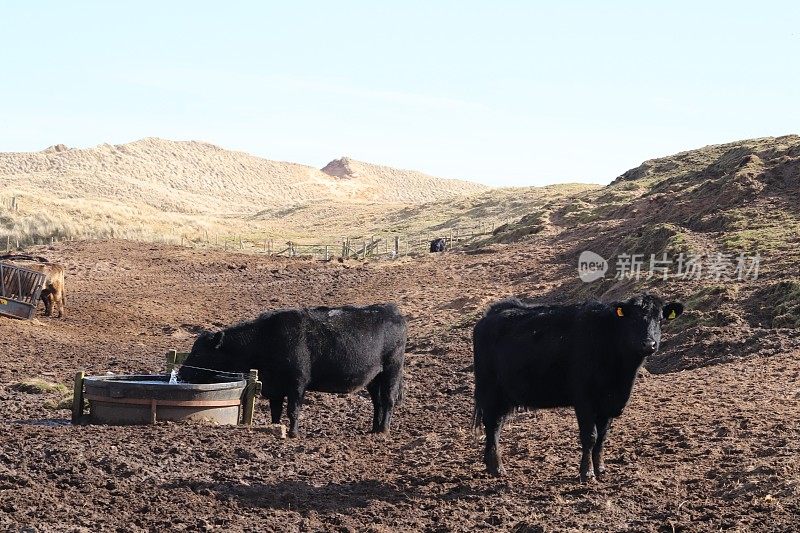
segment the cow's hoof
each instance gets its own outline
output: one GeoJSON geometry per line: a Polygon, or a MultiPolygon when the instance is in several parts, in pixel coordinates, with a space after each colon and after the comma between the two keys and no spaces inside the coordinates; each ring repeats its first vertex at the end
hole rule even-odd
{"type": "Polygon", "coordinates": [[[501,465],[495,468],[487,468],[487,471],[491,476],[499,478],[499,477],[503,477],[506,475],[506,471],[504,467],[501,465]]]}
{"type": "Polygon", "coordinates": [[[595,468],[594,470],[595,478],[597,481],[602,481],[605,477],[605,473],[606,471],[604,466],[600,466],[599,468],[595,468]]]}
{"type": "Polygon", "coordinates": [[[502,477],[506,475],[506,471],[504,467],[500,461],[494,460],[489,460],[486,465],[487,471],[491,476],[496,477],[502,477]]]}
{"type": "Polygon", "coordinates": [[[594,472],[581,472],[580,477],[580,482],[584,484],[587,484],[596,482],[594,472]]]}
{"type": "Polygon", "coordinates": [[[291,438],[297,438],[299,435],[297,431],[289,430],[288,433],[288,437],[291,438]]]}

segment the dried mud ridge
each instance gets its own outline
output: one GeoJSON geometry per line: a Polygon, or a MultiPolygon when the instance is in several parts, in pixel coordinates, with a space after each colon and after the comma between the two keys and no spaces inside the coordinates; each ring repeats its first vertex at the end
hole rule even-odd
{"type": "MultiPolygon", "coordinates": [[[[728,330],[730,354],[704,331],[675,322],[665,333],[664,359],[693,369],[657,375],[643,372],[628,409],[613,427],[608,446],[608,481],[582,486],[577,479],[578,442],[573,414],[563,410],[515,415],[503,437],[508,477],[498,481],[482,473],[479,445],[467,428],[472,402],[470,327],[487,302],[513,293],[553,300],[563,296],[561,282],[573,269],[556,259],[564,251],[544,240],[534,244],[498,246],[481,255],[449,254],[412,261],[344,265],[274,259],[120,242],[75,243],[35,252],[64,262],[68,268],[70,314],[65,320],[39,318],[30,322],[0,322],[0,530],[30,526],[43,531],[232,530],[331,531],[615,530],[628,531],[797,530],[800,513],[800,428],[800,365],[791,330],[762,329],[762,339],[743,351],[728,330]],[[94,372],[150,372],[162,369],[164,350],[188,347],[197,328],[228,324],[268,307],[386,301],[396,301],[410,318],[406,403],[398,408],[394,431],[387,439],[368,435],[371,405],[366,395],[311,395],[306,406],[302,439],[280,441],[268,434],[265,404],[260,403],[254,429],[160,423],[151,427],[73,427],[66,423],[68,413],[43,407],[55,394],[30,394],[13,391],[9,384],[33,376],[66,384],[79,366],[94,372]]],[[[674,290],[679,298],[694,290],[689,286],[674,290]]]]}

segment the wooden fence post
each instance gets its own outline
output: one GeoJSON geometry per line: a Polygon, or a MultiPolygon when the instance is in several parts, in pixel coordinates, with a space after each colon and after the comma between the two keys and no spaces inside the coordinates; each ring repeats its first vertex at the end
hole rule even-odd
{"type": "Polygon", "coordinates": [[[75,424],[79,423],[83,415],[83,403],[84,399],[83,390],[85,371],[77,371],[74,378],[73,398],[71,422],[75,424]]]}
{"type": "Polygon", "coordinates": [[[248,375],[244,398],[242,414],[242,423],[252,427],[255,404],[256,395],[260,393],[262,385],[260,381],[258,381],[258,369],[251,369],[248,375]]]}

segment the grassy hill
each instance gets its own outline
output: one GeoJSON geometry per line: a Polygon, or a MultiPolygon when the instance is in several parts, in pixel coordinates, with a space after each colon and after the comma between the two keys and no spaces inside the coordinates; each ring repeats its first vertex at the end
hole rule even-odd
{"type": "Polygon", "coordinates": [[[56,236],[117,236],[139,238],[160,234],[251,233],[286,236],[318,235],[318,227],[324,227],[327,234],[338,235],[352,228],[352,215],[369,215],[432,201],[443,202],[488,190],[486,186],[465,181],[442,179],[416,172],[368,164],[345,158],[333,161],[322,170],[293,163],[273,161],[195,141],[180,142],[149,138],[122,145],[104,145],[87,149],[72,149],[59,145],[34,153],[0,153],[0,236],[5,233],[26,240],[56,236]],[[322,220],[329,213],[346,212],[350,217],[347,221],[322,220]],[[12,212],[9,207],[13,197],[17,197],[19,210],[12,212]],[[293,216],[287,229],[286,216],[293,216]]]}
{"type": "Polygon", "coordinates": [[[709,364],[709,354],[714,354],[714,361],[755,353],[778,353],[800,346],[800,272],[797,265],[800,260],[800,136],[791,135],[710,146],[648,161],[628,171],[607,186],[554,198],[475,246],[489,250],[498,243],[523,243],[527,246],[558,249],[552,261],[562,267],[552,281],[556,284],[543,298],[556,301],[595,298],[609,300],[637,292],[648,291],[686,300],[690,312],[674,326],[681,329],[676,350],[666,352],[649,363],[655,371],[709,364]],[[609,260],[609,270],[602,280],[584,284],[577,275],[578,256],[588,249],[609,260]],[[643,275],[639,279],[615,278],[620,254],[641,254],[643,275]],[[759,256],[758,279],[739,279],[736,270],[740,253],[747,261],[744,268],[751,268],[754,256],[759,256]],[[651,253],[657,261],[666,255],[671,262],[666,281],[659,271],[648,279],[651,253]],[[685,260],[694,255],[702,266],[699,275],[678,271],[681,254],[685,260]]]}

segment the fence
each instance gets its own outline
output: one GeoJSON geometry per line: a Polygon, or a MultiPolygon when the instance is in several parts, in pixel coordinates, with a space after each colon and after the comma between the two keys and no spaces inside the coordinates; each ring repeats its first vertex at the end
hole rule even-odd
{"type": "MultiPolygon", "coordinates": [[[[316,258],[330,260],[335,258],[363,260],[369,258],[393,258],[427,253],[432,240],[440,238],[445,240],[445,250],[461,249],[482,237],[491,235],[497,227],[486,223],[477,223],[472,225],[458,225],[451,228],[440,228],[413,235],[391,234],[352,237],[346,235],[336,242],[306,243],[267,237],[259,238],[241,235],[211,235],[207,232],[193,235],[183,234],[118,237],[128,240],[172,244],[195,248],[233,250],[261,254],[290,257],[316,258]]],[[[4,248],[6,252],[22,249],[29,245],[45,245],[67,240],[94,240],[98,237],[56,237],[22,238],[16,233],[0,234],[0,251],[4,248]]],[[[110,238],[116,238],[112,229],[110,238]]]]}
{"type": "Polygon", "coordinates": [[[393,258],[420,254],[429,252],[430,242],[437,238],[444,239],[446,251],[462,248],[474,242],[480,237],[491,235],[496,227],[483,223],[479,223],[471,226],[461,226],[413,235],[396,234],[384,235],[373,235],[369,237],[353,237],[343,236],[338,242],[316,243],[303,243],[272,238],[255,239],[242,236],[205,236],[192,238],[186,235],[180,236],[180,245],[198,248],[233,250],[277,256],[315,258],[330,260],[335,258],[363,260],[369,258],[393,258]]]}
{"type": "Polygon", "coordinates": [[[0,195],[0,206],[1,206],[11,211],[19,211],[19,199],[17,195],[10,196],[4,195],[0,195]]]}

